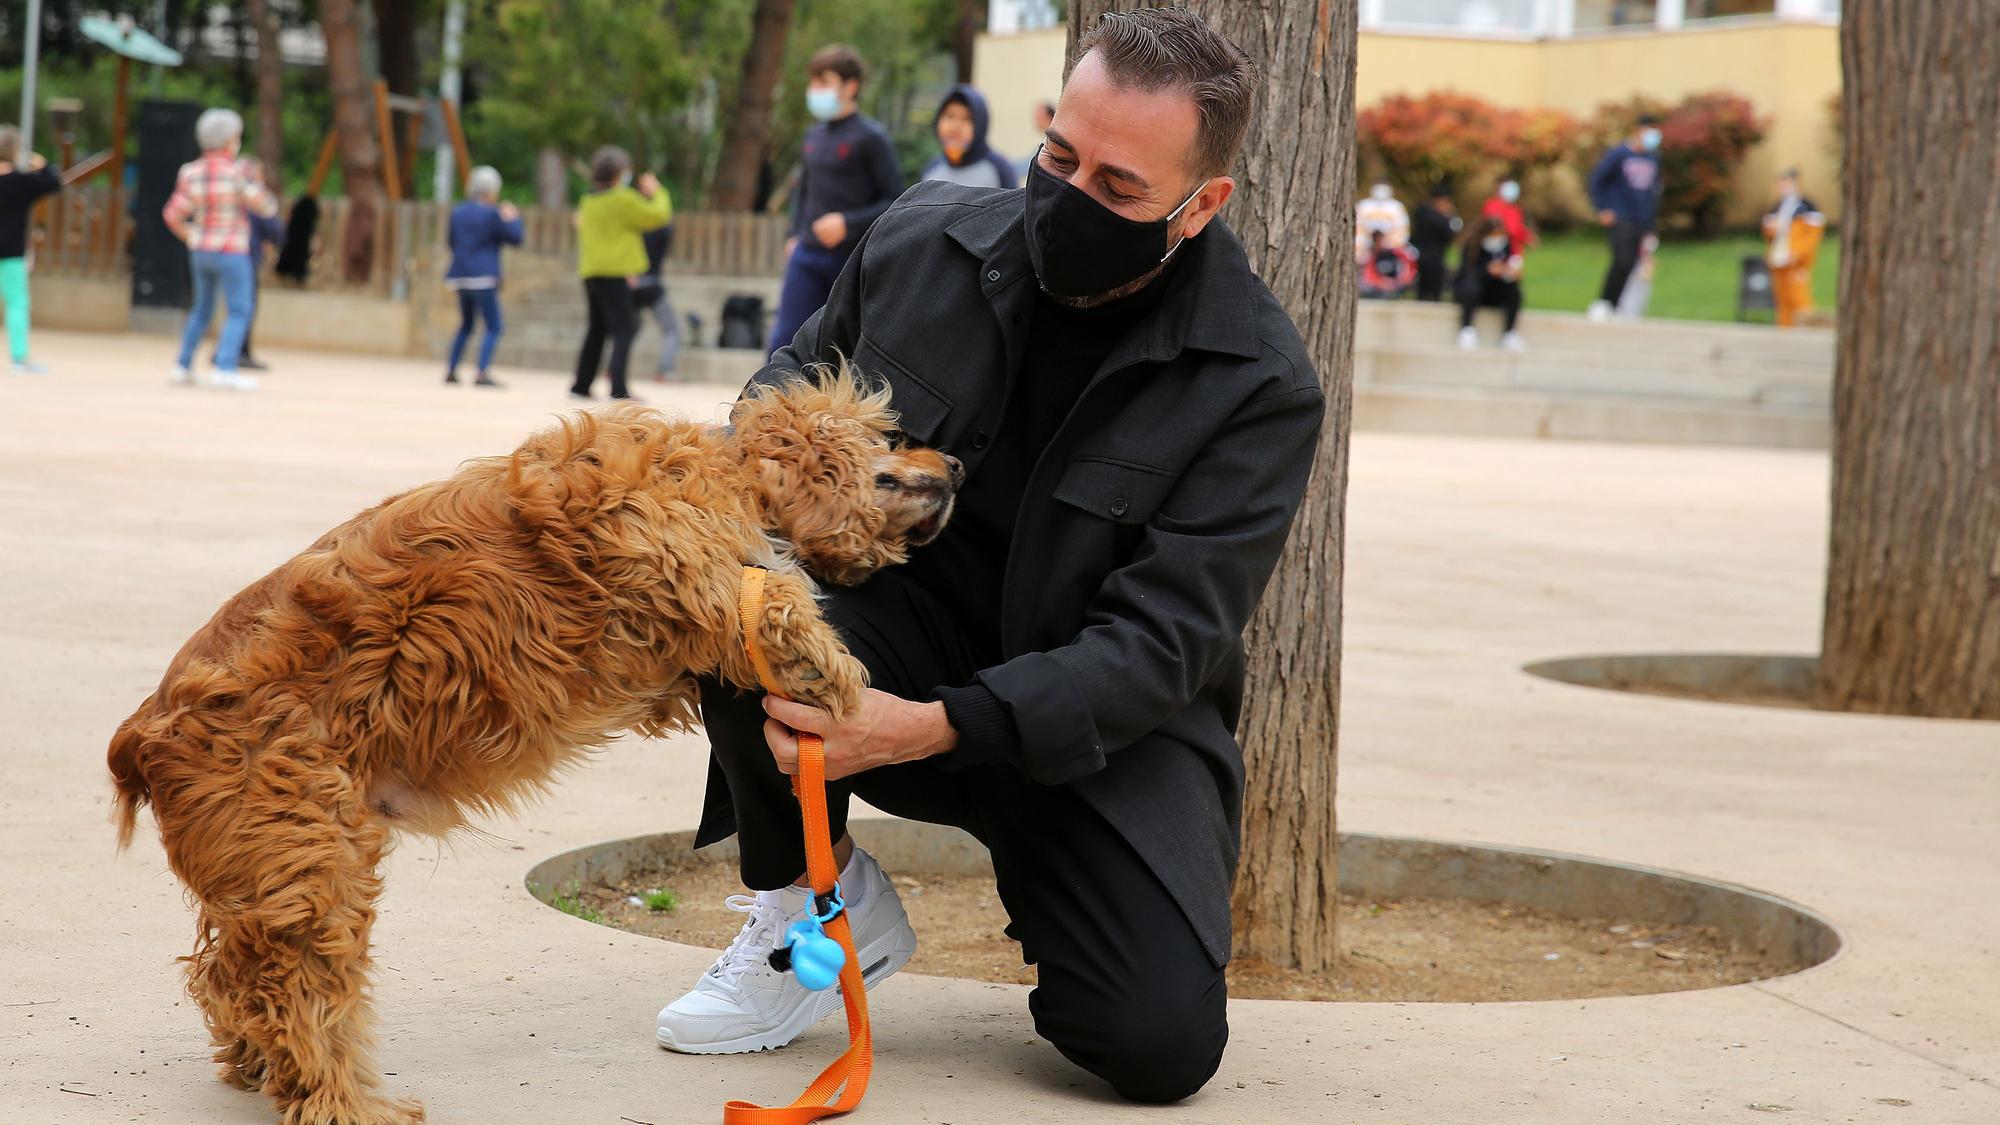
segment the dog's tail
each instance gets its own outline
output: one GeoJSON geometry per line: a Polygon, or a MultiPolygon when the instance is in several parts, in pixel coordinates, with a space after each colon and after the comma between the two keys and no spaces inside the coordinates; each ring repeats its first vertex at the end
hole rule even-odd
{"type": "Polygon", "coordinates": [[[143,773],[143,756],[148,741],[135,717],[122,723],[111,740],[107,756],[107,763],[114,783],[115,793],[112,818],[118,833],[118,849],[122,851],[129,846],[134,834],[139,810],[150,800],[150,790],[143,773]]]}

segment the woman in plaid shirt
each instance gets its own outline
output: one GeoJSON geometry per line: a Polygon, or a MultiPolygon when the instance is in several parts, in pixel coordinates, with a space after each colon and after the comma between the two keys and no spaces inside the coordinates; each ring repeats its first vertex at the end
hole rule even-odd
{"type": "Polygon", "coordinates": [[[191,386],[195,382],[191,367],[195,348],[210,322],[219,289],[227,313],[214,356],[212,384],[222,389],[255,390],[256,379],[236,372],[253,305],[254,263],[250,254],[250,213],[268,217],[276,213],[278,204],[263,184],[256,163],[238,159],[244,123],[236,111],[213,107],[202,114],[196,123],[196,137],[203,150],[200,158],[181,167],[175,190],[162,211],[166,226],[189,247],[195,292],[172,382],[191,386]]]}

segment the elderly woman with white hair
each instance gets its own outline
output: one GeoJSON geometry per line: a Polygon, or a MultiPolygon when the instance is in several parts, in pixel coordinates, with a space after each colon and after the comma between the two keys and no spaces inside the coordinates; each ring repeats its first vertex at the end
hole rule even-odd
{"type": "Polygon", "coordinates": [[[275,216],[278,203],[264,185],[256,162],[239,160],[243,123],[236,111],[211,107],[198,118],[195,133],[203,155],[180,168],[175,190],[162,210],[166,225],[190,250],[195,295],[171,381],[178,385],[194,385],[195,379],[191,367],[196,346],[206,332],[220,291],[226,312],[213,361],[212,385],[223,389],[255,390],[257,380],[236,371],[253,306],[254,264],[250,254],[250,215],[275,216]]]}
{"type": "Polygon", "coordinates": [[[457,370],[477,319],[483,317],[486,326],[477,361],[476,387],[500,387],[490,372],[491,359],[503,329],[498,294],[501,277],[501,245],[521,245],[524,227],[518,211],[511,203],[498,201],[503,179],[493,167],[481,165],[470,170],[466,186],[467,199],[456,206],[450,215],[447,237],[452,256],[445,278],[446,286],[456,291],[462,321],[450,347],[445,383],[458,383],[457,370]]]}

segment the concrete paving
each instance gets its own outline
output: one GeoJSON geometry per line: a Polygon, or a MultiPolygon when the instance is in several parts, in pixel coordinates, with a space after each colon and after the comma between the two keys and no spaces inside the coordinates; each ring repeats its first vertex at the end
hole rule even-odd
{"type": "MultiPolygon", "coordinates": [[[[1082,1121],[1502,1123],[1860,1122],[1954,1125],[2000,1123],[2000,882],[1991,863],[2000,817],[2000,727],[1705,705],[1596,692],[1528,678],[1523,662],[1587,652],[1811,651],[1819,614],[1828,462],[1816,452],[1553,443],[1363,434],[1354,445],[1341,810],[1344,828],[1553,848],[1696,872],[1789,896],[1830,916],[1849,943],[1833,962],[1791,978],[1713,991],[1585,1001],[1477,1005],[1232,1003],[1233,1043],[1217,1080],[1188,1104],[1158,1111],[1122,1106],[1034,1037],[1020,988],[903,975],[876,991],[878,1077],[856,1121],[977,1123],[1082,1121]]],[[[113,855],[103,751],[111,729],[152,686],[175,648],[224,598],[356,509],[471,456],[502,451],[564,406],[558,378],[521,372],[502,393],[443,387],[423,362],[272,352],[277,370],[255,396],[167,389],[168,344],[152,338],[41,333],[36,346],[56,375],[0,380],[0,849],[0,1122],[249,1125],[274,1119],[266,1102],[217,1083],[172,958],[188,950],[192,922],[149,825],[131,854],[113,855]]],[[[692,739],[616,744],[527,815],[445,848],[416,843],[396,853],[377,937],[383,1061],[391,1093],[424,1097],[436,1123],[716,1122],[724,1099],[787,1100],[840,1046],[837,1023],[772,1056],[673,1057],[653,1045],[651,1018],[713,955],[585,924],[531,900],[521,878],[534,861],[591,842],[693,825],[704,747],[692,739]]],[[[691,411],[717,411],[730,389],[697,386],[655,396],[691,411]]]]}

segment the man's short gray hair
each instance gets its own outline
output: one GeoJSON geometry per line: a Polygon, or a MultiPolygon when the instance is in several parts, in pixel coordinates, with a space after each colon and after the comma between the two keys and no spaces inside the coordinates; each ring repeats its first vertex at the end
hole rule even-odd
{"type": "Polygon", "coordinates": [[[1199,16],[1179,8],[1146,8],[1104,14],[1079,42],[1077,59],[1094,53],[1114,84],[1148,92],[1168,90],[1186,94],[1193,102],[1199,119],[1194,149],[1190,156],[1191,170],[1202,177],[1226,175],[1241,150],[1260,80],[1255,68],[1242,51],[1199,16]]]}
{"type": "Polygon", "coordinates": [[[195,134],[198,143],[203,151],[219,150],[241,137],[243,132],[243,120],[237,112],[226,108],[217,107],[205,110],[196,121],[195,134]]]}
{"type": "Polygon", "coordinates": [[[491,200],[497,199],[502,186],[502,177],[495,167],[487,165],[473,167],[469,174],[465,190],[468,198],[491,200]]]}

